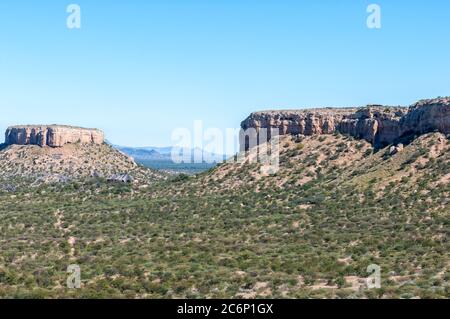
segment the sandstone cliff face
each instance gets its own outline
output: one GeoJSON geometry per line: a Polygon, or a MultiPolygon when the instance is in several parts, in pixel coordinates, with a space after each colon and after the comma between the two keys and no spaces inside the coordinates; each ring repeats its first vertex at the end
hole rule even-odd
{"type": "Polygon", "coordinates": [[[348,116],[353,113],[356,109],[318,109],[314,110],[297,110],[275,111],[266,111],[253,113],[245,120],[241,124],[242,129],[255,128],[258,130],[261,128],[276,128],[280,130],[280,134],[300,134],[304,135],[323,134],[328,134],[333,133],[336,129],[336,124],[340,122],[345,116],[348,116]]]}
{"type": "Polygon", "coordinates": [[[402,120],[402,133],[405,134],[409,132],[417,134],[421,134],[429,132],[436,131],[446,134],[450,134],[450,97],[441,98],[428,100],[422,100],[411,106],[408,113],[402,120]]]}
{"type": "Polygon", "coordinates": [[[48,126],[15,126],[7,128],[5,135],[5,144],[10,145],[14,144],[23,145],[34,145],[54,147],[61,147],[68,143],[95,144],[102,144],[104,141],[104,135],[102,131],[95,129],[89,129],[67,126],[52,125],[48,126]]]}
{"type": "MultiPolygon", "coordinates": [[[[374,105],[363,108],[320,109],[254,112],[240,124],[243,130],[254,128],[258,133],[261,128],[274,129],[281,135],[291,134],[296,135],[309,135],[341,133],[365,140],[376,146],[390,144],[403,136],[412,135],[419,135],[424,133],[436,131],[446,134],[450,134],[450,97],[420,101],[408,108],[404,107],[389,107],[374,105]]],[[[241,150],[249,148],[247,141],[245,145],[241,145],[241,150]]]]}
{"type": "Polygon", "coordinates": [[[367,141],[373,144],[379,145],[382,144],[389,144],[401,135],[400,122],[403,116],[407,113],[407,109],[397,107],[393,108],[378,106],[369,106],[359,110],[340,121],[336,129],[337,132],[350,135],[367,141]]]}

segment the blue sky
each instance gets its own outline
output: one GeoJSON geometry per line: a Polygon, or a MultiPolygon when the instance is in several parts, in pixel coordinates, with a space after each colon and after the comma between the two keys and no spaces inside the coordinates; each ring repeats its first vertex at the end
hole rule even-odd
{"type": "Polygon", "coordinates": [[[204,126],[221,128],[236,127],[252,110],[328,106],[349,106],[373,103],[409,105],[418,99],[450,94],[450,2],[445,0],[416,1],[302,0],[124,0],[42,0],[38,1],[2,0],[0,5],[0,131],[13,124],[59,123],[102,128],[112,143],[133,146],[170,145],[172,129],[179,127],[192,128],[194,120],[203,120],[204,126]],[[66,28],[66,8],[72,2],[81,6],[81,30],[66,28]],[[368,29],[366,7],[372,3],[380,4],[382,12],[382,29],[368,29]]]}

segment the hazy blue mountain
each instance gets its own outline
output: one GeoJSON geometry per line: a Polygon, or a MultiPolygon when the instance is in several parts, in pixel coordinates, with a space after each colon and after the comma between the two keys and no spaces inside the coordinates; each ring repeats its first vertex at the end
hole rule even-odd
{"type": "Polygon", "coordinates": [[[179,173],[196,174],[214,167],[218,163],[226,159],[226,155],[219,155],[205,152],[200,149],[183,149],[183,153],[190,152],[191,156],[191,159],[189,163],[175,163],[172,159],[172,153],[173,147],[132,147],[112,145],[117,149],[134,158],[136,162],[148,167],[173,173],[179,173]],[[194,162],[194,151],[200,151],[203,156],[203,162],[194,162]],[[211,159],[215,162],[210,161],[207,164],[206,159],[211,159]]]}
{"type": "Polygon", "coordinates": [[[172,147],[153,147],[149,146],[151,147],[142,147],[137,149],[140,149],[148,151],[155,151],[161,154],[168,155],[170,155],[172,150],[172,147]]]}
{"type": "MultiPolygon", "coordinates": [[[[128,147],[126,146],[112,145],[116,148],[128,155],[132,157],[136,160],[172,160],[172,153],[173,147],[128,147]]],[[[192,149],[185,148],[182,153],[186,153],[190,152],[191,156],[192,163],[194,159],[194,155],[196,151],[201,153],[203,157],[203,161],[206,161],[208,159],[212,159],[216,162],[220,162],[228,158],[224,155],[220,154],[209,153],[198,148],[192,149]]]]}
{"type": "Polygon", "coordinates": [[[114,147],[118,149],[124,153],[132,157],[136,160],[166,160],[170,160],[170,153],[168,154],[162,154],[155,150],[149,150],[142,148],[124,147],[120,146],[116,146],[114,147]]]}

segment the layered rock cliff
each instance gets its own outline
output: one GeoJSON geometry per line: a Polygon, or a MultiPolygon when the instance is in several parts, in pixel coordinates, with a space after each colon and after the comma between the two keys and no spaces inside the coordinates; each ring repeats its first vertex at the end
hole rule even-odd
{"type": "MultiPolygon", "coordinates": [[[[393,143],[403,137],[417,135],[435,131],[446,134],[450,134],[450,97],[425,100],[422,100],[409,107],[392,107],[376,105],[370,105],[363,108],[316,109],[270,111],[255,112],[241,123],[241,128],[245,130],[253,128],[257,133],[263,128],[270,130],[275,128],[275,132],[281,135],[310,135],[339,133],[346,134],[368,141],[377,147],[393,143]]],[[[249,143],[247,139],[245,143],[241,140],[241,150],[248,149],[249,143]]],[[[256,134],[250,130],[246,134],[251,137],[256,134]]]]}
{"type": "Polygon", "coordinates": [[[7,129],[5,135],[5,145],[11,145],[15,144],[22,145],[38,145],[42,147],[46,146],[53,147],[61,147],[69,143],[94,144],[102,144],[104,141],[104,135],[102,131],[95,129],[89,129],[77,127],[57,125],[50,125],[48,126],[12,126],[7,129]]]}

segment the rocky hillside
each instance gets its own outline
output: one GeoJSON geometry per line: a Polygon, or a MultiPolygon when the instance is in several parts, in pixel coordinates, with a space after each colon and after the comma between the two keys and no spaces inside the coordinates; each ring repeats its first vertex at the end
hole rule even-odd
{"type": "Polygon", "coordinates": [[[450,139],[441,133],[430,133],[422,135],[407,145],[390,145],[381,149],[377,149],[367,141],[356,139],[351,136],[336,133],[331,135],[293,136],[289,135],[282,136],[280,140],[280,166],[277,174],[266,174],[261,168],[261,164],[248,159],[242,163],[225,163],[206,173],[201,175],[196,179],[198,195],[204,195],[216,192],[227,192],[231,189],[249,188],[258,190],[263,189],[273,189],[281,192],[287,187],[301,188],[312,183],[322,183],[329,188],[339,189],[349,187],[355,187],[360,190],[369,187],[381,198],[387,191],[391,191],[390,185],[400,185],[409,191],[404,195],[415,189],[419,189],[418,185],[422,179],[427,179],[427,183],[443,192],[442,197],[448,204],[449,198],[448,190],[450,179],[450,139]]]}
{"type": "Polygon", "coordinates": [[[144,189],[132,184],[88,183],[55,187],[43,185],[36,189],[21,189],[13,193],[0,192],[0,231],[2,235],[0,257],[0,297],[18,296],[39,298],[66,297],[110,298],[115,297],[140,298],[437,298],[450,298],[450,253],[448,224],[450,216],[450,140],[441,133],[424,134],[402,148],[390,146],[377,150],[367,141],[336,133],[328,135],[296,136],[282,136],[280,156],[280,170],[274,175],[261,174],[259,163],[227,163],[198,176],[173,178],[144,189]],[[82,270],[82,289],[65,289],[68,264],[78,264],[82,270]],[[381,289],[369,289],[366,284],[367,268],[371,263],[381,266],[381,289]]]}
{"type": "Polygon", "coordinates": [[[23,184],[39,185],[43,183],[68,182],[74,180],[97,178],[145,184],[164,178],[164,175],[136,164],[133,159],[103,142],[103,134],[100,130],[78,128],[66,126],[17,126],[6,129],[6,143],[0,146],[0,179],[4,189],[10,189],[23,184]]]}
{"type": "MultiPolygon", "coordinates": [[[[386,145],[402,141],[408,141],[418,135],[430,132],[440,132],[444,134],[450,134],[450,97],[419,101],[408,108],[404,107],[391,107],[372,105],[364,108],[324,109],[314,109],[279,111],[266,111],[253,113],[241,123],[241,127],[245,130],[253,127],[257,133],[261,128],[274,129],[281,135],[315,135],[339,133],[348,135],[365,140],[377,147],[382,147],[386,145]]],[[[248,143],[241,145],[241,149],[248,149],[248,143]]]]}

